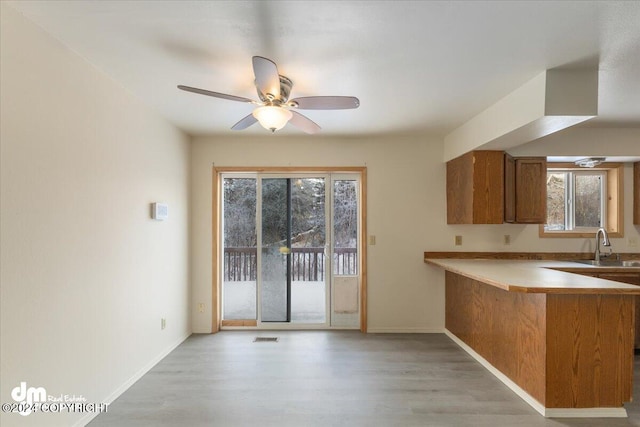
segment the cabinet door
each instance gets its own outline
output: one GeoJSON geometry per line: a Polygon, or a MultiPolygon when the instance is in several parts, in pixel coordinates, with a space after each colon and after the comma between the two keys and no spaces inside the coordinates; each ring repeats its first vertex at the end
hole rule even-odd
{"type": "Polygon", "coordinates": [[[634,165],[634,175],[633,184],[634,204],[633,223],[640,226],[640,162],[636,162],[634,165]]]}
{"type": "Polygon", "coordinates": [[[504,221],[504,152],[500,151],[475,151],[474,165],[473,218],[473,223],[478,224],[502,224],[504,221]]]}
{"type": "Polygon", "coordinates": [[[504,183],[505,189],[504,212],[504,221],[508,223],[514,223],[516,220],[516,186],[515,182],[516,178],[515,171],[515,161],[513,157],[505,153],[505,164],[504,168],[505,174],[504,183]]]}
{"type": "Polygon", "coordinates": [[[516,173],[515,189],[516,203],[516,222],[521,223],[526,223],[543,224],[546,220],[546,158],[542,157],[534,158],[516,158],[515,165],[516,173]]]}
{"type": "Polygon", "coordinates": [[[474,151],[447,162],[447,224],[500,224],[504,222],[504,160],[502,151],[474,151]]]}
{"type": "Polygon", "coordinates": [[[474,154],[471,152],[450,161],[446,165],[446,169],[447,175],[446,179],[447,201],[447,224],[469,224],[473,222],[473,193],[474,185],[473,181],[474,165],[474,154]]]}

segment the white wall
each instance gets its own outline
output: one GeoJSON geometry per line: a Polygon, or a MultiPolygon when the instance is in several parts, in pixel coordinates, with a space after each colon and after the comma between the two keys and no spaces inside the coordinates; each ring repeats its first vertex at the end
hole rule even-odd
{"type": "MultiPolygon", "coordinates": [[[[28,386],[44,387],[49,395],[82,395],[89,402],[102,403],[115,396],[137,376],[190,334],[188,240],[189,138],[162,119],[115,83],[3,3],[1,11],[1,137],[1,402],[12,402],[10,390],[24,380],[28,386]],[[149,203],[160,200],[169,204],[169,221],[158,222],[149,219],[149,203]],[[160,329],[160,317],[167,317],[167,329],[160,329]]],[[[83,422],[83,414],[32,414],[27,417],[2,412],[1,425],[70,425],[83,422]]]]}
{"type": "Polygon", "coordinates": [[[192,260],[193,304],[204,303],[207,307],[204,313],[193,313],[193,332],[209,332],[211,328],[212,278],[211,274],[212,232],[212,165],[221,166],[366,166],[368,183],[368,234],[376,236],[376,246],[368,246],[368,326],[370,331],[426,331],[441,330],[443,323],[443,288],[430,281],[422,257],[433,224],[443,222],[444,168],[442,161],[442,145],[438,140],[410,137],[344,139],[315,136],[286,137],[268,134],[264,138],[246,137],[226,138],[195,138],[192,144],[192,260]]]}

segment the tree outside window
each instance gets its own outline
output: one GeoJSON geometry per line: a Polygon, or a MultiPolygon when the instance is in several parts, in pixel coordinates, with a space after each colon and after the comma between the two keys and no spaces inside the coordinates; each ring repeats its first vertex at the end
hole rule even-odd
{"type": "Polygon", "coordinates": [[[602,171],[548,169],[547,176],[547,221],[544,227],[545,232],[562,231],[586,231],[602,227],[606,222],[606,201],[607,177],[606,172],[602,171]]]}

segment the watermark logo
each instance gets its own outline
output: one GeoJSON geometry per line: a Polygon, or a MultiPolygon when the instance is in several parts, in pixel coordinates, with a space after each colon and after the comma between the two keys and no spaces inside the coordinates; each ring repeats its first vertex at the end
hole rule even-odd
{"type": "Polygon", "coordinates": [[[12,389],[11,396],[15,402],[23,404],[19,406],[20,410],[17,412],[24,417],[32,413],[35,404],[42,403],[47,401],[47,394],[45,388],[41,387],[27,387],[26,382],[21,382],[20,385],[12,389]]]}
{"type": "Polygon", "coordinates": [[[11,396],[14,401],[13,403],[1,403],[2,412],[9,413],[17,413],[23,416],[27,416],[34,412],[57,413],[65,412],[70,413],[107,412],[108,408],[108,403],[88,403],[86,398],[81,395],[75,395],[62,394],[58,396],[47,395],[45,387],[27,387],[27,382],[20,382],[20,386],[14,387],[11,391],[11,396]]]}

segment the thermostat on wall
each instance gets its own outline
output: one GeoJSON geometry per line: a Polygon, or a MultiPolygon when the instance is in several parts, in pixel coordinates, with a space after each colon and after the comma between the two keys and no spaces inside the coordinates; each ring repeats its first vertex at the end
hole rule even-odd
{"type": "Polygon", "coordinates": [[[152,219],[158,220],[162,221],[168,219],[168,205],[163,203],[152,203],[151,206],[151,213],[152,219]]]}

